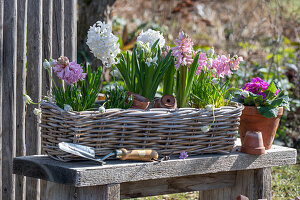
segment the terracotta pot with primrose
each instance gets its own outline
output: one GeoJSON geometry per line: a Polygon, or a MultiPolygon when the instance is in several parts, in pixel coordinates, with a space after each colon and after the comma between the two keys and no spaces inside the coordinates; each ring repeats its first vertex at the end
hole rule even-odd
{"type": "Polygon", "coordinates": [[[275,135],[280,121],[280,119],[283,114],[283,107],[280,107],[278,113],[277,117],[273,118],[267,118],[263,116],[260,114],[255,106],[245,106],[241,116],[240,121],[239,131],[241,139],[242,145],[243,147],[245,137],[247,131],[258,131],[262,133],[263,141],[266,150],[270,149],[274,140],[275,135]]]}

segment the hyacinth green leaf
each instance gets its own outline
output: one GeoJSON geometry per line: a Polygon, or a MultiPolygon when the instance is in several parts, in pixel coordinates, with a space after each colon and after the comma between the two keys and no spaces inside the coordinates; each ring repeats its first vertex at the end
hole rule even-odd
{"type": "MultiPolygon", "coordinates": [[[[134,89],[132,87],[132,83],[130,77],[129,78],[129,73],[127,73],[128,69],[126,68],[130,66],[131,65],[126,65],[126,62],[124,57],[122,53],[121,55],[120,62],[116,65],[122,76],[126,84],[128,89],[130,90],[134,89]]],[[[128,55],[127,56],[127,63],[130,62],[130,59],[128,55]]]]}
{"type": "Polygon", "coordinates": [[[182,76],[182,73],[180,80],[179,85],[184,86],[185,86],[184,91],[182,92],[179,91],[180,100],[179,101],[179,107],[186,107],[188,101],[187,100],[188,97],[190,93],[192,86],[193,81],[195,76],[196,71],[198,67],[198,62],[200,54],[200,52],[198,52],[194,58],[193,62],[192,63],[189,68],[187,74],[185,71],[186,75],[187,76],[182,76]]]}
{"type": "Polygon", "coordinates": [[[155,44],[154,42],[151,48],[152,53],[155,53],[156,47],[159,41],[159,39],[155,41],[155,44]]]}
{"type": "Polygon", "coordinates": [[[264,117],[271,118],[277,117],[279,109],[278,107],[272,108],[274,107],[257,107],[258,110],[260,114],[264,116],[264,117]]]}
{"type": "Polygon", "coordinates": [[[175,60],[171,59],[171,63],[170,64],[167,68],[166,72],[163,79],[163,95],[170,94],[168,95],[172,95],[173,93],[174,84],[174,80],[175,70],[176,72],[174,65],[174,61],[175,60]]]}

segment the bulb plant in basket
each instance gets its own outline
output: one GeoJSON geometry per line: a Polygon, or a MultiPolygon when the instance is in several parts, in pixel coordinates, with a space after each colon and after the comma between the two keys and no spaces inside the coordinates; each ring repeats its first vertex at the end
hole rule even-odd
{"type": "Polygon", "coordinates": [[[64,56],[60,56],[57,60],[50,60],[50,62],[46,60],[43,64],[44,68],[47,70],[54,87],[52,89],[51,94],[47,98],[51,100],[56,103],[56,105],[68,111],[80,111],[89,110],[93,108],[95,104],[95,101],[100,91],[100,79],[102,71],[100,67],[94,73],[89,66],[85,69],[81,66],[75,62],[70,62],[68,58],[64,56]],[[60,80],[58,86],[53,79],[52,74],[50,73],[51,67],[55,74],[60,80]],[[63,86],[63,80],[67,84],[63,86]]]}
{"type": "MultiPolygon", "coordinates": [[[[145,32],[140,33],[137,39],[137,46],[132,50],[132,54],[128,51],[125,53],[120,53],[118,38],[112,33],[112,29],[110,25],[100,22],[98,22],[89,28],[87,43],[93,54],[109,67],[113,66],[117,67],[122,77],[129,92],[138,94],[151,101],[154,97],[165,72],[171,63],[172,61],[170,52],[164,57],[161,50],[164,47],[165,43],[163,36],[159,31],[155,31],[150,29],[145,32]]],[[[135,95],[133,93],[134,98],[135,100],[135,95]]]]}
{"type": "Polygon", "coordinates": [[[289,109],[289,99],[283,90],[279,89],[273,80],[270,84],[261,79],[262,78],[257,77],[252,79],[251,82],[245,84],[242,91],[235,94],[235,100],[245,105],[241,118],[240,126],[239,131],[243,145],[244,141],[245,135],[247,131],[258,131],[262,133],[264,145],[266,149],[270,149],[272,145],[280,119],[283,113],[283,108],[289,109]]]}
{"type": "Polygon", "coordinates": [[[176,98],[178,103],[178,107],[185,107],[190,106],[196,108],[205,108],[207,105],[217,107],[227,105],[230,100],[226,100],[229,91],[234,89],[229,87],[229,80],[227,81],[221,80],[239,68],[240,63],[243,59],[237,56],[232,57],[223,55],[216,55],[212,47],[207,53],[199,50],[194,52],[193,47],[193,43],[189,37],[182,32],[180,32],[175,42],[176,46],[172,48],[172,53],[174,61],[173,64],[174,70],[170,69],[167,70],[164,80],[164,94],[172,94],[175,89],[176,98]],[[174,82],[174,77],[176,77],[174,82]]]}

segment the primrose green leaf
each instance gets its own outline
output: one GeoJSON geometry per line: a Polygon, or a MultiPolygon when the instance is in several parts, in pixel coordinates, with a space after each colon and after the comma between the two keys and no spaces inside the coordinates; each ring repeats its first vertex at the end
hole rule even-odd
{"type": "Polygon", "coordinates": [[[271,82],[271,83],[268,87],[264,92],[265,95],[266,93],[266,98],[269,99],[270,97],[274,97],[274,93],[275,94],[277,90],[276,86],[274,82],[271,82]]]}
{"type": "Polygon", "coordinates": [[[278,107],[257,107],[258,110],[260,114],[267,118],[272,118],[277,117],[279,109],[278,107]]]}

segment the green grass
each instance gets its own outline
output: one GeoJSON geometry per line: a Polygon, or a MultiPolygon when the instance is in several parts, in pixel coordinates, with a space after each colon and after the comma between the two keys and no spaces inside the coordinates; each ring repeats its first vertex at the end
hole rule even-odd
{"type": "MultiPolygon", "coordinates": [[[[300,198],[300,164],[296,164],[298,165],[293,165],[278,167],[273,167],[272,170],[272,200],[294,200],[298,198],[296,197],[300,198]]],[[[179,193],[175,194],[163,195],[150,197],[136,198],[132,200],[189,200],[193,200],[198,199],[198,192],[189,192],[185,193],[179,193]]]]}
{"type": "Polygon", "coordinates": [[[292,199],[296,199],[296,197],[300,198],[300,164],[298,163],[297,165],[293,165],[278,167],[273,167],[272,170],[272,199],[277,200],[285,199],[286,200],[292,199]]]}

